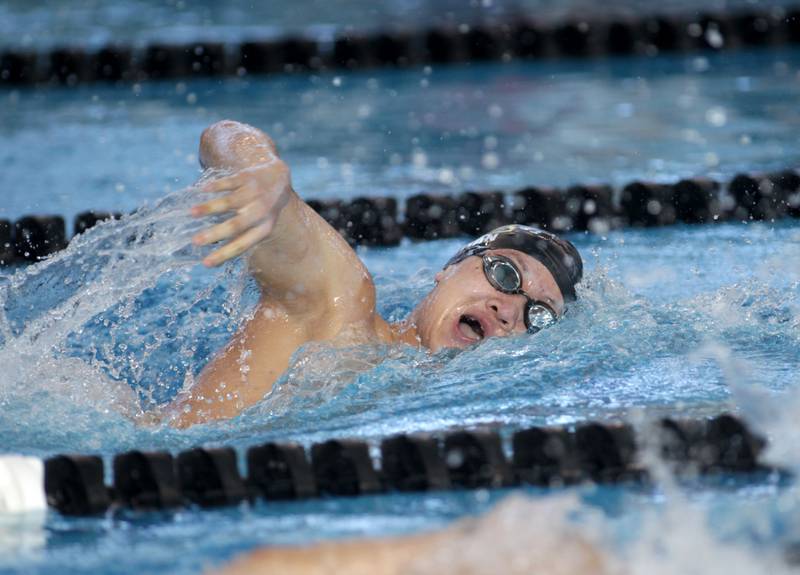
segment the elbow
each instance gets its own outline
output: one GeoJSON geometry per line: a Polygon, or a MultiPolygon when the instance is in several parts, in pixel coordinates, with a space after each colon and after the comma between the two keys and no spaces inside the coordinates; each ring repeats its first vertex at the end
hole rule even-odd
{"type": "Polygon", "coordinates": [[[209,145],[221,134],[227,132],[237,131],[243,127],[243,124],[233,120],[222,120],[214,123],[208,127],[202,132],[201,139],[201,146],[209,145]]]}
{"type": "Polygon", "coordinates": [[[253,156],[267,154],[271,156],[277,154],[275,146],[271,139],[260,130],[250,125],[231,120],[223,120],[215,123],[204,130],[200,139],[200,163],[203,168],[239,168],[241,163],[250,164],[253,156]]]}
{"type": "Polygon", "coordinates": [[[205,129],[202,133],[200,139],[199,153],[200,165],[204,169],[216,166],[217,148],[219,147],[220,139],[227,133],[235,133],[243,125],[238,122],[231,120],[223,120],[214,123],[205,129]]]}

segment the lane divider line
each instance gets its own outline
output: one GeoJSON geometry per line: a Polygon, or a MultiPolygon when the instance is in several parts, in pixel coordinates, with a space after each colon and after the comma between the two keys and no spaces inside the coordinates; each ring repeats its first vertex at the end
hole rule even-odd
{"type": "Polygon", "coordinates": [[[21,48],[6,48],[0,55],[0,86],[11,87],[45,85],[77,86],[92,82],[137,82],[183,78],[224,77],[331,70],[346,70],[495,61],[566,58],[595,58],[613,56],[650,56],[673,52],[709,52],[800,43],[800,6],[763,8],[666,16],[656,14],[630,18],[590,20],[573,16],[550,25],[522,17],[509,21],[433,27],[416,30],[382,30],[375,32],[342,32],[332,40],[321,41],[302,36],[228,43],[201,40],[181,44],[159,42],[140,48],[113,43],[96,50],[88,50],[80,46],[59,46],[43,53],[21,48]]]}
{"type": "Polygon", "coordinates": [[[499,488],[530,485],[546,488],[585,483],[640,483],[650,479],[640,457],[642,450],[656,450],[678,475],[688,477],[739,474],[768,474],[778,480],[790,474],[760,461],[767,441],[749,430],[743,421],[727,413],[708,419],[662,419],[638,430],[627,424],[591,422],[562,427],[537,427],[516,431],[510,440],[510,458],[498,431],[490,429],[458,429],[429,434],[403,434],[382,439],[372,452],[370,442],[353,439],[332,439],[306,448],[296,443],[273,442],[250,447],[244,455],[246,474],[240,472],[239,452],[229,447],[198,447],[177,453],[133,451],[113,456],[113,486],[105,485],[103,457],[84,454],[61,454],[44,460],[14,455],[0,456],[0,513],[42,509],[44,504],[64,515],[81,516],[100,515],[118,510],[168,510],[186,506],[221,507],[256,501],[299,500],[320,497],[349,497],[398,492],[499,488]]]}
{"type": "MultiPolygon", "coordinates": [[[[533,225],[559,233],[576,232],[604,233],[625,227],[657,227],[678,224],[709,224],[740,221],[766,221],[800,217],[800,174],[792,169],[767,174],[738,174],[727,184],[704,178],[684,179],[672,184],[635,181],[617,189],[609,185],[574,185],[564,189],[531,186],[511,192],[493,191],[470,191],[448,195],[422,193],[407,197],[401,218],[396,197],[361,198],[350,200],[307,200],[308,204],[336,229],[350,244],[380,247],[397,246],[404,237],[416,241],[478,236],[504,224],[513,223],[533,225]]],[[[67,245],[66,223],[63,217],[55,215],[30,215],[12,222],[0,219],[0,266],[36,262],[61,250],[67,245]]],[[[73,227],[75,234],[83,233],[102,221],[122,217],[116,212],[88,211],[76,215],[73,227]]]]}

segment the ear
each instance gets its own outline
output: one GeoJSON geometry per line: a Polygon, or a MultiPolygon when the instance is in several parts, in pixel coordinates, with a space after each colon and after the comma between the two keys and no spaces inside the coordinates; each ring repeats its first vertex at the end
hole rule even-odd
{"type": "Polygon", "coordinates": [[[435,274],[434,279],[435,284],[438,284],[444,277],[444,270],[441,270],[435,274]]]}

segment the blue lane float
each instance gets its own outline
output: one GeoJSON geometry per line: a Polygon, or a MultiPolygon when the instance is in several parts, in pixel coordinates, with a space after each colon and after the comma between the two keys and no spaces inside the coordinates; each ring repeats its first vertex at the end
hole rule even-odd
{"type": "Polygon", "coordinates": [[[9,49],[0,54],[0,86],[21,86],[47,83],[70,86],[97,81],[125,82],[191,77],[233,76],[330,70],[548,58],[590,58],[625,55],[651,56],[665,52],[715,51],[752,47],[767,47],[800,42],[800,7],[788,7],[672,16],[648,15],[638,18],[592,20],[576,18],[545,25],[530,19],[405,31],[383,30],[371,34],[346,32],[330,40],[296,37],[245,41],[240,44],[198,41],[181,44],[157,43],[139,48],[111,44],[94,51],[88,51],[79,46],[63,46],[41,53],[24,50],[9,49]]]}
{"type": "MultiPolygon", "coordinates": [[[[607,185],[574,185],[564,189],[529,187],[510,192],[492,191],[471,191],[452,195],[416,194],[406,199],[402,215],[396,198],[356,198],[352,200],[307,200],[308,204],[353,246],[389,247],[398,245],[404,237],[414,241],[420,241],[477,236],[506,223],[528,224],[557,232],[584,232],[601,233],[627,227],[656,227],[677,224],[711,224],[722,222],[772,221],[787,217],[800,218],[800,176],[794,169],[768,174],[738,174],[727,184],[704,178],[685,179],[673,184],[635,181],[616,189],[607,185]]],[[[0,266],[40,261],[67,246],[65,220],[59,216],[26,216],[14,222],[0,219],[0,266]]],[[[118,212],[89,211],[76,215],[73,227],[76,236],[103,221],[122,217],[118,212]]]]}

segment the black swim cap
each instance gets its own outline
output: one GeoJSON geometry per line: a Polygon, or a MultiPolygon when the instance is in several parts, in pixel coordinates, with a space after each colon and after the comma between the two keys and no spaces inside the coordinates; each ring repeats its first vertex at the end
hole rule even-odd
{"type": "Polygon", "coordinates": [[[459,262],[470,256],[477,255],[492,249],[512,249],[525,253],[543,264],[553,276],[566,302],[576,300],[575,285],[581,281],[583,268],[581,256],[572,243],[548,232],[528,226],[512,224],[500,227],[482,236],[466,245],[449,260],[444,267],[446,268],[459,262]]]}

